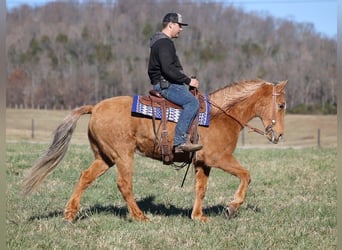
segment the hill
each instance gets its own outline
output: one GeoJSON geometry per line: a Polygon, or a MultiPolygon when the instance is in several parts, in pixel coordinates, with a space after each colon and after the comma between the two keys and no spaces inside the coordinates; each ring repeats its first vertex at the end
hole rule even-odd
{"type": "Polygon", "coordinates": [[[162,16],[166,13],[172,11],[180,12],[191,26],[184,28],[180,38],[175,41],[185,72],[189,75],[196,75],[201,83],[201,91],[209,92],[238,80],[260,78],[272,82],[289,79],[287,97],[289,110],[299,113],[305,112],[336,113],[336,40],[325,37],[315,31],[312,24],[300,23],[245,12],[238,8],[220,3],[209,3],[194,1],[165,1],[151,0],[147,1],[123,0],[99,3],[86,1],[82,4],[72,1],[54,2],[35,8],[24,5],[9,12],[7,18],[8,81],[7,106],[40,107],[52,108],[57,107],[71,108],[87,103],[96,103],[100,100],[111,96],[139,94],[147,93],[150,86],[147,74],[147,62],[149,54],[149,39],[153,33],[159,30],[162,16]]]}

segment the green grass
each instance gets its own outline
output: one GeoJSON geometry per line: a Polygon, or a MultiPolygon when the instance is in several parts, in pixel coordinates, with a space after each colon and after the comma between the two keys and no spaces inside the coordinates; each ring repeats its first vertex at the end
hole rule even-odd
{"type": "Polygon", "coordinates": [[[140,207],[149,217],[151,222],[144,223],[131,220],[124,202],[116,186],[116,172],[115,167],[94,182],[86,191],[81,202],[81,208],[74,225],[63,224],[63,211],[82,170],[86,169],[93,159],[89,146],[81,145],[71,145],[65,158],[52,174],[47,177],[36,193],[27,197],[20,196],[20,186],[24,175],[47,145],[26,143],[7,143],[7,245],[9,249],[311,249],[336,249],[337,178],[335,170],[337,153],[335,148],[319,149],[310,148],[300,149],[268,149],[237,149],[235,156],[251,173],[252,181],[247,193],[246,201],[232,220],[226,220],[223,209],[228,200],[233,196],[239,182],[235,177],[215,169],[211,172],[205,203],[205,212],[212,220],[208,223],[200,223],[189,218],[194,198],[193,190],[194,172],[189,172],[184,187],[180,187],[185,169],[178,171],[153,160],[136,156],[134,182],[134,193],[140,207]]]}

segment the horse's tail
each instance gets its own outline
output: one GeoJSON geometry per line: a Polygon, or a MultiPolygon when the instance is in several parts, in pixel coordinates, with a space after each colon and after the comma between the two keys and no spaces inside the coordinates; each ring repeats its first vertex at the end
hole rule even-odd
{"type": "Polygon", "coordinates": [[[59,163],[63,158],[66,152],[73,133],[76,126],[77,122],[81,115],[86,114],[91,114],[92,112],[93,106],[89,105],[75,109],[69,114],[57,128],[54,133],[54,137],[53,141],[49,147],[40,157],[34,164],[31,169],[29,173],[25,178],[23,185],[23,194],[26,195],[32,192],[36,188],[37,188],[47,175],[54,170],[59,163]]]}

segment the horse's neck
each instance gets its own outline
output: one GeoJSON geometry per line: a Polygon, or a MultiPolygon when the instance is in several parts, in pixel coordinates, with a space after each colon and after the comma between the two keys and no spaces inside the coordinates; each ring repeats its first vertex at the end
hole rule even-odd
{"type": "Polygon", "coordinates": [[[233,106],[229,111],[230,114],[238,119],[242,122],[244,123],[248,123],[251,120],[256,117],[255,108],[254,110],[255,103],[249,98],[233,106]]]}
{"type": "MultiPolygon", "coordinates": [[[[254,110],[255,101],[253,97],[250,97],[242,101],[238,102],[234,104],[228,109],[225,107],[229,106],[231,106],[227,104],[232,101],[228,98],[230,97],[224,93],[220,95],[214,95],[210,96],[210,98],[215,104],[216,105],[223,109],[231,115],[236,118],[242,122],[246,123],[248,122],[255,117],[256,117],[255,108],[254,110]]],[[[219,110],[215,111],[216,110],[214,107],[214,116],[216,112],[221,113],[220,112],[219,110]]]]}

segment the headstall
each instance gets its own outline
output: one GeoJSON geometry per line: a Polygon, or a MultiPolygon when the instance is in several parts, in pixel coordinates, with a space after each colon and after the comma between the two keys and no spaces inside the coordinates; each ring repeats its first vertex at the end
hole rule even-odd
{"type": "Polygon", "coordinates": [[[263,131],[250,125],[247,123],[243,122],[239,119],[228,112],[222,108],[217,104],[211,100],[207,100],[210,104],[218,109],[228,116],[235,120],[237,122],[243,127],[245,127],[249,128],[251,132],[255,132],[261,135],[267,136],[266,135],[270,132],[272,132],[272,129],[275,124],[276,126],[276,119],[275,121],[276,115],[276,97],[280,95],[280,93],[277,93],[275,84],[273,84],[272,95],[272,113],[271,124],[265,128],[265,131],[263,131]]]}

